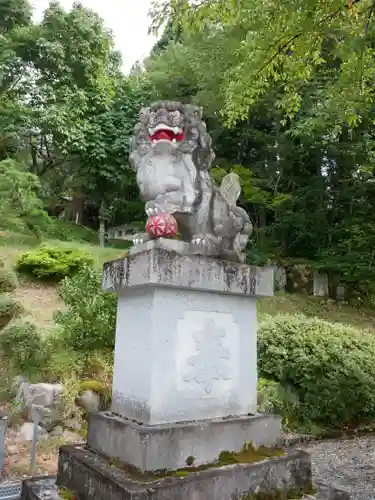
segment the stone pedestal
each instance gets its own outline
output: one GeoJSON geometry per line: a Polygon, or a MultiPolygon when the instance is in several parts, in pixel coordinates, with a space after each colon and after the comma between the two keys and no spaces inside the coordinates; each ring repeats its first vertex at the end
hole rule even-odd
{"type": "Polygon", "coordinates": [[[277,442],[280,436],[280,418],[273,415],[260,415],[220,418],[170,424],[154,425],[141,424],[110,413],[92,413],[89,419],[87,444],[89,448],[109,458],[113,458],[132,465],[142,472],[160,470],[170,470],[184,468],[188,462],[188,457],[194,457],[194,467],[209,463],[215,463],[223,450],[240,451],[246,443],[252,442],[255,446],[260,445],[272,448],[277,442]]]}
{"type": "Polygon", "coordinates": [[[206,420],[237,415],[256,414],[257,396],[256,341],[257,320],[256,315],[256,296],[272,294],[272,271],[200,256],[184,256],[157,248],[124,259],[105,264],[103,275],[103,289],[118,293],[118,304],[113,385],[112,412],[144,424],[156,425],[183,421],[206,420]]]}
{"type": "Polygon", "coordinates": [[[53,484],[53,480],[45,478],[35,481],[25,481],[21,500],[62,500],[68,496],[59,495],[59,485],[73,492],[79,500],[226,500],[260,500],[268,497],[263,494],[269,491],[269,498],[288,498],[298,500],[305,498],[304,493],[312,490],[310,458],[306,452],[297,452],[292,455],[243,465],[231,465],[194,472],[189,474],[142,480],[132,479],[127,472],[118,468],[112,463],[79,447],[67,446],[60,449],[59,465],[57,481],[57,487],[53,484]]]}
{"type": "MultiPolygon", "coordinates": [[[[243,500],[248,493],[276,492],[301,494],[311,490],[311,466],[308,453],[297,452],[280,456],[262,455],[230,465],[223,465],[222,456],[237,456],[227,452],[241,452],[250,442],[256,446],[274,447],[280,438],[281,422],[277,416],[257,414],[256,297],[273,294],[273,271],[196,255],[183,255],[184,243],[158,240],[146,244],[140,253],[134,253],[127,258],[105,264],[102,282],[103,289],[118,294],[118,304],[112,406],[110,411],[90,414],[87,446],[63,447],[60,451],[57,483],[75,493],[80,500],[160,499],[181,500],[243,500]]],[[[39,497],[26,496],[37,488],[34,482],[25,487],[24,499],[39,497]]]]}

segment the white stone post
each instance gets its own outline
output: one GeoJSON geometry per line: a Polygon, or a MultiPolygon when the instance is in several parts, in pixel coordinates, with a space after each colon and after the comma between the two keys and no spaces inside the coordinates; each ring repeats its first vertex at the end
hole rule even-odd
{"type": "Polygon", "coordinates": [[[259,445],[274,445],[280,434],[280,418],[257,415],[257,330],[256,297],[273,295],[273,269],[255,267],[198,255],[183,255],[163,249],[161,240],[148,242],[146,249],[127,258],[105,264],[103,273],[102,286],[104,290],[117,293],[118,300],[112,403],[111,414],[92,414],[89,427],[88,440],[89,447],[108,456],[117,456],[143,470],[183,467],[188,456],[194,456],[197,464],[215,460],[222,450],[240,450],[247,440],[259,445]]]}

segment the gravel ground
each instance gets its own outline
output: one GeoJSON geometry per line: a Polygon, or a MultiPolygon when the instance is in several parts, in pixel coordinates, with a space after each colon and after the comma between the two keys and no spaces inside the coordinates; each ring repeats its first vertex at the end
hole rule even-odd
{"type": "Polygon", "coordinates": [[[350,494],[351,500],[375,500],[375,436],[342,440],[335,440],[310,443],[300,447],[311,454],[314,479],[336,487],[346,491],[350,494]]]}

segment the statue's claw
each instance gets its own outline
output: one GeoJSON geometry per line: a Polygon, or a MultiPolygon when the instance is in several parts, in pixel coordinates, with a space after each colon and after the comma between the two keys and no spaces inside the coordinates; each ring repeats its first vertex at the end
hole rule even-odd
{"type": "Polygon", "coordinates": [[[138,233],[133,236],[133,244],[134,246],[142,244],[149,240],[150,240],[150,238],[149,234],[145,233],[138,233]]]}
{"type": "Polygon", "coordinates": [[[195,234],[191,240],[191,244],[195,247],[194,251],[199,253],[199,251],[203,251],[204,254],[211,255],[219,255],[221,246],[220,239],[211,234],[195,234]]]}
{"type": "Polygon", "coordinates": [[[209,243],[207,238],[203,235],[194,235],[191,241],[192,244],[195,245],[204,246],[208,246],[209,243]]]}
{"type": "Polygon", "coordinates": [[[210,249],[214,249],[218,247],[219,245],[219,240],[214,236],[210,234],[197,234],[192,237],[191,242],[194,245],[198,245],[201,247],[205,247],[210,249]]]}
{"type": "Polygon", "coordinates": [[[161,213],[162,210],[153,202],[148,202],[145,207],[145,211],[147,216],[158,215],[156,214],[161,213]]]}

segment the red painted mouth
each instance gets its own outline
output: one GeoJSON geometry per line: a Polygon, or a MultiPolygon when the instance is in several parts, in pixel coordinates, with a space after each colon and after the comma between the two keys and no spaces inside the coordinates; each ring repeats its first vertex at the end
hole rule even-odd
{"type": "Polygon", "coordinates": [[[176,134],[171,130],[165,130],[161,129],[157,131],[151,136],[150,135],[150,140],[153,141],[167,140],[172,142],[174,139],[176,142],[180,142],[184,140],[184,133],[182,132],[176,134]]]}

